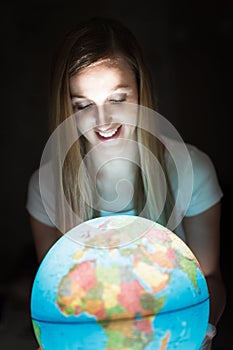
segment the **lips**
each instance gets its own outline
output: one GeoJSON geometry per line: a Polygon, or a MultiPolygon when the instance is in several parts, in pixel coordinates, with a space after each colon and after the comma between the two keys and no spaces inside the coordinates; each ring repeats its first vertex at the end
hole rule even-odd
{"type": "Polygon", "coordinates": [[[121,126],[118,127],[113,129],[102,131],[104,130],[97,130],[96,133],[97,136],[100,140],[105,141],[117,138],[119,136],[121,128],[121,126]]]}

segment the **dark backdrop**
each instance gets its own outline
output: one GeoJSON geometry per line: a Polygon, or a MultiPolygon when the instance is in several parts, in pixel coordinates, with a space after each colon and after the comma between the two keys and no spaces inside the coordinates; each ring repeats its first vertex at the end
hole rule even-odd
{"type": "MultiPolygon", "coordinates": [[[[5,294],[11,284],[26,275],[32,276],[37,268],[31,234],[25,209],[28,180],[32,172],[38,167],[42,151],[47,139],[47,83],[51,52],[60,36],[68,27],[81,19],[96,15],[106,15],[120,19],[134,32],[145,51],[145,56],[152,71],[158,98],[158,111],[174,124],[185,141],[196,145],[208,153],[215,165],[224,194],[223,203],[222,232],[222,267],[228,290],[232,294],[232,266],[230,238],[231,233],[232,161],[232,108],[233,56],[231,52],[233,40],[233,3],[229,0],[216,2],[208,0],[202,1],[179,1],[165,0],[136,2],[132,1],[73,1],[33,0],[29,2],[18,1],[1,4],[1,94],[2,98],[1,129],[1,223],[2,229],[0,249],[0,272],[1,294],[5,294]]],[[[228,329],[227,316],[232,304],[229,296],[228,306],[223,318],[224,329],[228,329]]]]}

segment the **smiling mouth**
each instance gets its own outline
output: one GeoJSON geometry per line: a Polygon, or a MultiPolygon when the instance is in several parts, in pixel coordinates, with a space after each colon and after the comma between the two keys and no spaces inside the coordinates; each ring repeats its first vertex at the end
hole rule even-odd
{"type": "Polygon", "coordinates": [[[117,138],[119,136],[121,128],[121,125],[120,127],[113,129],[109,131],[96,131],[96,133],[99,139],[104,140],[108,140],[117,138]]]}

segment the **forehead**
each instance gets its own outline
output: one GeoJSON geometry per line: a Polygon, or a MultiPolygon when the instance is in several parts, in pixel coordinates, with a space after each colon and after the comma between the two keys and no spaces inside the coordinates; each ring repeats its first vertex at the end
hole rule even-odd
{"type": "Polygon", "coordinates": [[[114,87],[121,84],[123,85],[136,86],[136,78],[134,73],[128,62],[124,59],[119,57],[120,58],[109,58],[97,61],[85,68],[84,68],[76,74],[70,78],[70,83],[71,93],[86,93],[90,90],[97,89],[105,90],[114,89],[114,87]]]}

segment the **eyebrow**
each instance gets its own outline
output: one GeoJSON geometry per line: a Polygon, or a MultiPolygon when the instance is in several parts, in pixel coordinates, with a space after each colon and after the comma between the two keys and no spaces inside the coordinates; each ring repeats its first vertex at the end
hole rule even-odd
{"type": "MultiPolygon", "coordinates": [[[[111,90],[110,94],[116,93],[121,91],[118,90],[130,90],[131,92],[132,88],[128,85],[122,85],[120,84],[116,86],[111,90]]],[[[71,98],[78,98],[82,99],[81,98],[85,99],[87,97],[80,95],[71,95],[71,98]]]]}
{"type": "Polygon", "coordinates": [[[130,87],[130,89],[132,88],[128,85],[120,85],[120,84],[116,86],[113,88],[114,93],[116,90],[123,89],[129,89],[130,87]]]}

